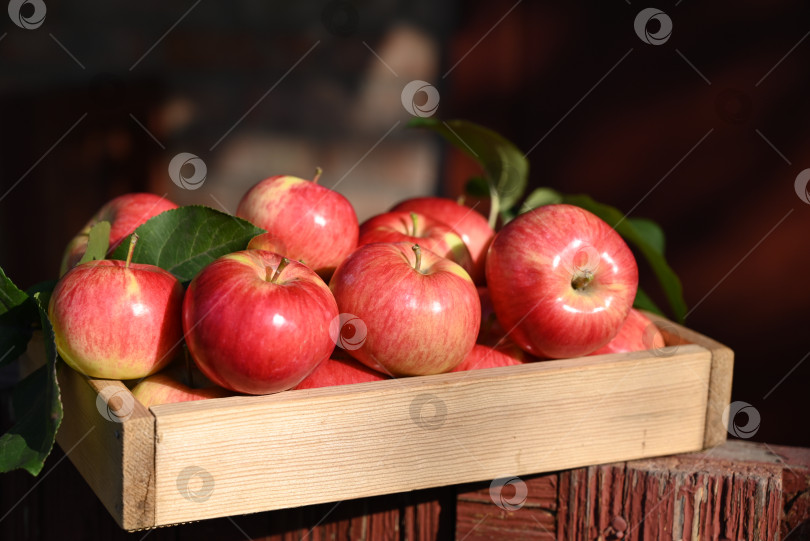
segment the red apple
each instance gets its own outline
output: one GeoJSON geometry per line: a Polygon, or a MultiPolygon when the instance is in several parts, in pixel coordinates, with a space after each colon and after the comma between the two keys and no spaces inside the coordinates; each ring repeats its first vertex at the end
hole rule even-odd
{"type": "Polygon", "coordinates": [[[337,349],[330,358],[323,362],[299,384],[294,389],[307,389],[352,384],[373,381],[389,380],[388,376],[367,367],[345,354],[340,353],[337,349]]]}
{"type": "Polygon", "coordinates": [[[247,250],[261,250],[273,252],[282,255],[286,254],[287,250],[286,246],[282,240],[272,233],[262,233],[252,238],[247,245],[247,250]]]}
{"type": "Polygon", "coordinates": [[[481,323],[477,339],[477,343],[497,350],[521,362],[525,362],[538,359],[532,358],[516,344],[509,337],[498,321],[492,303],[488,288],[480,286],[477,290],[481,304],[481,323]]]}
{"type": "Polygon", "coordinates": [[[189,351],[202,372],[215,384],[239,392],[250,394],[266,394],[293,388],[320,363],[328,358],[334,347],[329,332],[330,322],[339,316],[335,300],[323,280],[306,266],[271,252],[256,250],[246,250],[221,257],[204,268],[190,283],[183,304],[183,326],[189,351]]]}
{"type": "Polygon", "coordinates": [[[656,326],[642,313],[635,309],[631,309],[626,319],[615,337],[605,345],[591,353],[593,355],[609,353],[619,353],[662,348],[666,346],[663,336],[656,326]]]}
{"type": "Polygon", "coordinates": [[[137,400],[147,408],[154,405],[218,398],[233,396],[234,393],[221,387],[215,386],[196,388],[190,387],[165,372],[161,372],[148,377],[141,381],[132,389],[132,393],[137,400]]]}
{"type": "Polygon", "coordinates": [[[233,392],[217,386],[209,381],[189,358],[186,362],[174,362],[160,372],[138,382],[132,389],[132,393],[138,401],[146,407],[163,404],[234,396],[233,392]]]}
{"type": "Polygon", "coordinates": [[[409,243],[373,243],[358,248],[338,268],[332,278],[330,285],[341,312],[356,329],[360,321],[365,335],[349,341],[348,353],[364,364],[383,373],[399,376],[436,374],[449,371],[462,362],[473,347],[480,323],[480,305],[475,287],[467,272],[455,263],[432,252],[409,243]]]}
{"type": "Polygon", "coordinates": [[[468,249],[472,259],[472,269],[471,276],[477,284],[483,283],[485,275],[485,260],[487,250],[495,233],[488,223],[487,219],[473,209],[448,198],[432,197],[418,197],[401,202],[393,207],[391,211],[402,211],[415,212],[445,223],[460,236],[468,249]]]}
{"type": "Polygon", "coordinates": [[[358,246],[374,243],[384,242],[388,243],[403,242],[413,245],[418,244],[421,248],[426,249],[457,263],[469,273],[472,269],[472,260],[469,252],[460,236],[442,222],[414,212],[397,211],[377,215],[364,222],[360,227],[358,246]]]}
{"type": "Polygon", "coordinates": [[[90,229],[97,223],[103,221],[110,222],[110,236],[108,253],[112,253],[119,244],[138,227],[151,218],[167,210],[178,208],[176,204],[163,197],[148,193],[131,193],[119,196],[106,203],[90,220],[85,226],[69,243],[64,253],[60,273],[62,275],[79,262],[86,251],[90,229]]]}
{"type": "Polygon", "coordinates": [[[130,246],[130,257],[127,261],[109,260],[96,260],[79,265],[67,272],[58,282],[51,296],[48,313],[54,332],[57,350],[66,363],[76,370],[90,377],[120,379],[133,379],[145,377],[159,371],[170,362],[182,341],[181,314],[183,291],[181,284],[172,274],[156,266],[129,262],[134,245],[133,241],[130,246]]]}
{"type": "Polygon", "coordinates": [[[477,369],[489,368],[505,366],[512,366],[525,363],[525,362],[496,349],[480,344],[476,344],[467,356],[452,372],[456,372],[477,369]]]}
{"type": "Polygon", "coordinates": [[[617,334],[633,303],[638,283],[638,271],[634,256],[624,241],[607,223],[588,211],[571,205],[560,204],[544,206],[521,215],[506,225],[496,236],[489,249],[486,265],[487,283],[498,320],[514,341],[531,354],[542,357],[561,358],[585,355],[606,344],[617,334]]]}
{"type": "Polygon", "coordinates": [[[268,178],[255,185],[242,197],[235,214],[266,230],[286,250],[281,254],[291,259],[302,262],[327,280],[338,264],[357,247],[358,233],[358,221],[353,207],[343,195],[317,184],[319,172],[312,182],[297,177],[281,175],[268,178]]]}

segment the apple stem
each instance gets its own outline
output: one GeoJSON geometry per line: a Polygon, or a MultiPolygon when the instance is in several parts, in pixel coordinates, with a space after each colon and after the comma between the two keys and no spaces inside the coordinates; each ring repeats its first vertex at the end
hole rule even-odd
{"type": "Polygon", "coordinates": [[[135,247],[137,243],[139,237],[138,237],[137,233],[132,233],[129,244],[127,256],[125,264],[125,268],[129,268],[133,255],[135,247]]]}
{"type": "Polygon", "coordinates": [[[321,167],[316,167],[315,174],[312,180],[313,183],[317,184],[321,176],[323,171],[321,167]]]}
{"type": "Polygon", "coordinates": [[[594,278],[593,273],[589,272],[583,272],[585,273],[579,274],[572,279],[571,284],[572,288],[576,290],[580,290],[585,288],[594,278]]]}
{"type": "Polygon", "coordinates": [[[421,249],[419,245],[417,244],[412,247],[413,250],[415,254],[415,262],[414,269],[417,271],[421,272],[420,268],[421,266],[421,249]]]}
{"type": "Polygon", "coordinates": [[[463,206],[464,205],[466,200],[466,196],[463,194],[459,196],[456,201],[458,204],[463,206]]]}
{"type": "Polygon", "coordinates": [[[412,222],[412,232],[411,236],[417,237],[418,216],[416,213],[412,212],[411,211],[410,215],[412,222]]]}
{"type": "Polygon", "coordinates": [[[272,283],[276,283],[281,273],[286,267],[290,261],[285,257],[283,257],[275,270],[275,272],[271,266],[266,266],[266,280],[272,283]]]}

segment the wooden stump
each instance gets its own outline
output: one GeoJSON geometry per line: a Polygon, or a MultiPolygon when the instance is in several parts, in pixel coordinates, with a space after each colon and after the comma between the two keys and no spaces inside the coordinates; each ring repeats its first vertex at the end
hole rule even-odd
{"type": "Polygon", "coordinates": [[[523,479],[528,492],[526,502],[517,510],[504,509],[492,500],[489,486],[466,487],[459,492],[457,507],[457,539],[475,540],[512,538],[567,541],[600,539],[651,540],[736,539],[757,540],[804,539],[803,522],[810,520],[810,450],[739,441],[730,442],[704,452],[573,469],[559,473],[523,479]]]}

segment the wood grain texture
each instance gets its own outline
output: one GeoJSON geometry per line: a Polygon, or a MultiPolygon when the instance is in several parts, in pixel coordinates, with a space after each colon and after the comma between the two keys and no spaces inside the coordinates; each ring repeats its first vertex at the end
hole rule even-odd
{"type": "Polygon", "coordinates": [[[156,419],[155,482],[155,521],[158,525],[313,504],[496,478],[506,475],[522,475],[602,462],[702,449],[711,355],[701,346],[683,345],[671,357],[655,357],[646,352],[544,362],[511,367],[283,393],[258,397],[237,397],[152,407],[156,419]]]}
{"type": "MultiPolygon", "coordinates": [[[[521,508],[513,510],[504,506],[498,506],[492,498],[490,486],[478,487],[458,486],[457,507],[456,538],[471,541],[518,539],[546,541],[556,541],[557,524],[558,474],[548,475],[529,477],[520,481],[525,483],[527,497],[521,508]]],[[[513,501],[518,490],[514,488],[504,495],[508,501],[513,501]]],[[[501,495],[496,491],[496,497],[501,495]]]]}
{"type": "Polygon", "coordinates": [[[119,381],[89,379],[60,362],[58,375],[64,410],[64,418],[57,435],[57,442],[120,526],[128,530],[153,527],[154,523],[154,416],[134,399],[128,389],[119,381]]]}
{"type": "Polygon", "coordinates": [[[733,350],[714,340],[694,331],[653,314],[644,312],[648,317],[657,325],[663,334],[668,347],[663,353],[675,352],[683,344],[698,344],[709,350],[712,356],[711,371],[708,382],[709,394],[706,415],[706,427],[703,447],[708,448],[720,445],[726,441],[728,434],[727,427],[722,418],[724,410],[730,404],[733,377],[734,355],[733,350]]]}
{"type": "Polygon", "coordinates": [[[558,540],[616,539],[615,521],[619,516],[622,538],[628,540],[752,539],[774,541],[785,538],[788,531],[810,517],[806,509],[791,517],[790,512],[798,498],[807,494],[808,452],[803,466],[795,456],[781,457],[766,445],[733,440],[704,452],[638,460],[631,462],[590,467],[561,473],[558,530],[558,540]],[[786,475],[803,479],[788,492],[784,489],[786,475]]]}
{"type": "Polygon", "coordinates": [[[458,488],[456,539],[474,540],[519,539],[553,539],[557,541],[623,540],[646,541],[746,539],[772,541],[797,541],[810,538],[810,449],[775,446],[738,440],[732,440],[720,446],[700,452],[580,468],[557,473],[521,478],[528,490],[524,504],[518,509],[506,511],[490,493],[489,486],[482,483],[458,488]]]}

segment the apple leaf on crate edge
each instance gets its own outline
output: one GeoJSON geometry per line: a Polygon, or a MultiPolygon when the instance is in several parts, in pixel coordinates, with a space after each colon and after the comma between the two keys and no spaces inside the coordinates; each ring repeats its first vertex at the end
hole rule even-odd
{"type": "MultiPolygon", "coordinates": [[[[139,239],[135,247],[132,259],[132,263],[145,263],[158,266],[172,273],[183,283],[187,283],[204,267],[219,257],[232,252],[245,249],[250,239],[266,231],[242,219],[205,206],[185,206],[176,209],[168,210],[150,219],[136,229],[139,239]]],[[[122,260],[126,260],[131,235],[121,242],[110,258],[122,260]]]]}
{"type": "Polygon", "coordinates": [[[41,320],[46,356],[46,363],[16,385],[13,392],[13,406],[16,424],[0,437],[0,473],[22,468],[35,476],[39,474],[53,447],[57,431],[62,421],[63,412],[56,372],[57,357],[53,331],[47,316],[48,292],[38,292],[34,296],[41,320]]]}
{"type": "Polygon", "coordinates": [[[108,251],[111,225],[108,221],[101,221],[92,226],[88,234],[88,242],[86,250],[79,262],[79,264],[94,260],[98,260],[105,259],[108,251]]]}
{"type": "MultiPolygon", "coordinates": [[[[658,225],[648,219],[628,218],[614,207],[597,202],[586,195],[570,195],[562,194],[545,187],[543,197],[536,196],[533,202],[540,202],[538,206],[554,203],[566,203],[581,207],[593,213],[610,225],[626,240],[637,248],[646,259],[657,278],[666,297],[675,319],[682,323],[687,311],[680,280],[665,259],[663,251],[665,245],[663,232],[658,225]]],[[[639,290],[635,303],[636,307],[659,313],[661,312],[646,293],[639,290]]],[[[529,205],[532,201],[527,199],[520,211],[525,212],[535,207],[529,205]]]]}
{"type": "MultiPolygon", "coordinates": [[[[416,117],[410,120],[408,127],[426,128],[438,133],[449,142],[476,160],[481,166],[485,174],[486,185],[491,199],[490,226],[494,228],[499,211],[505,223],[511,218],[511,209],[522,197],[527,187],[529,171],[529,163],[524,154],[511,142],[496,132],[472,122],[461,120],[442,121],[434,118],[424,118],[416,117]]],[[[479,192],[482,186],[477,186],[479,192]]]]}

